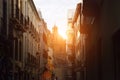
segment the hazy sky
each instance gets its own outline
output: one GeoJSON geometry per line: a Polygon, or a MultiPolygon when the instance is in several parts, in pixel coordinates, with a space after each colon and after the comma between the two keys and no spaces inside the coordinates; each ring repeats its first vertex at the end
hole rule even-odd
{"type": "Polygon", "coordinates": [[[37,10],[40,10],[42,13],[42,15],[47,24],[49,30],[50,29],[51,30],[55,23],[57,25],[59,29],[64,30],[67,25],[67,10],[70,9],[75,9],[77,4],[78,3],[82,0],[33,0],[36,6],[37,10]]]}

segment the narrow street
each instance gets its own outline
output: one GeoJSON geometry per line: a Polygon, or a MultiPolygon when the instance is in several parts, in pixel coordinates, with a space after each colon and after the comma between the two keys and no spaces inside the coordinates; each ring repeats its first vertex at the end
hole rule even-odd
{"type": "Polygon", "coordinates": [[[120,23],[120,0],[74,0],[17,0],[0,0],[0,80],[120,80],[120,23]]]}

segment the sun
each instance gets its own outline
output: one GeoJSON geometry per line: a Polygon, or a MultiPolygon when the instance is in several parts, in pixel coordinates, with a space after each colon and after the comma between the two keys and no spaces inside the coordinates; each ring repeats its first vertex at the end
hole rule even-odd
{"type": "Polygon", "coordinates": [[[67,38],[66,31],[65,27],[64,29],[60,28],[59,30],[58,28],[58,32],[66,41],[67,38]]]}

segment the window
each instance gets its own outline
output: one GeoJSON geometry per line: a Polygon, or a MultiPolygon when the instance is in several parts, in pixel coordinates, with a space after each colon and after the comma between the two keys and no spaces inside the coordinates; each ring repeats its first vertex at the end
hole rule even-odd
{"type": "Polygon", "coordinates": [[[20,40],[19,43],[19,60],[22,61],[22,44],[20,40]]]}
{"type": "Polygon", "coordinates": [[[18,40],[16,38],[15,43],[15,60],[18,60],[18,40]]]}
{"type": "Polygon", "coordinates": [[[3,0],[3,21],[4,29],[2,26],[2,30],[1,30],[4,35],[6,34],[7,30],[7,23],[6,25],[7,19],[7,1],[5,0],[3,0]]]}
{"type": "Polygon", "coordinates": [[[13,0],[11,0],[11,17],[13,17],[14,9],[14,5],[13,0]]]}

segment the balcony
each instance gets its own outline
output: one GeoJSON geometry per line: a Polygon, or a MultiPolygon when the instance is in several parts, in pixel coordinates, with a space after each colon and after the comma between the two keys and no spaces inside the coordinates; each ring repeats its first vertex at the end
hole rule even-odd
{"type": "Polygon", "coordinates": [[[27,18],[24,17],[24,18],[25,24],[24,22],[25,26],[24,24],[26,30],[30,29],[29,28],[29,17],[25,17],[27,18]]]}
{"type": "Polygon", "coordinates": [[[37,31],[36,32],[35,36],[36,35],[35,41],[36,40],[37,43],[41,42],[40,41],[40,37],[37,31]]]}
{"type": "Polygon", "coordinates": [[[30,22],[29,28],[29,32],[34,39],[35,37],[35,28],[32,22],[30,22]]]}
{"type": "MultiPolygon", "coordinates": [[[[15,29],[23,32],[27,31],[29,26],[28,27],[29,20],[28,22],[28,18],[25,18],[21,10],[17,7],[16,8],[15,13],[13,17],[13,13],[11,19],[10,18],[10,22],[13,26],[13,28],[15,28],[15,29]],[[15,25],[13,25],[13,24],[14,24],[15,25]]],[[[12,11],[14,11],[13,9],[12,11]]]]}
{"type": "Polygon", "coordinates": [[[90,30],[90,26],[85,24],[82,24],[80,28],[80,33],[85,34],[89,34],[90,30]]]}
{"type": "Polygon", "coordinates": [[[37,43],[39,40],[39,35],[36,29],[35,28],[35,27],[31,21],[29,27],[29,32],[31,35],[36,41],[37,43]]]}
{"type": "Polygon", "coordinates": [[[37,67],[37,58],[30,53],[27,53],[26,64],[25,62],[26,66],[33,67],[37,67]]]}
{"type": "Polygon", "coordinates": [[[81,22],[80,28],[80,32],[83,34],[88,34],[92,32],[94,23],[95,21],[95,17],[87,17],[86,16],[82,17],[83,19],[82,18],[83,22],[82,24],[81,22]]]}

